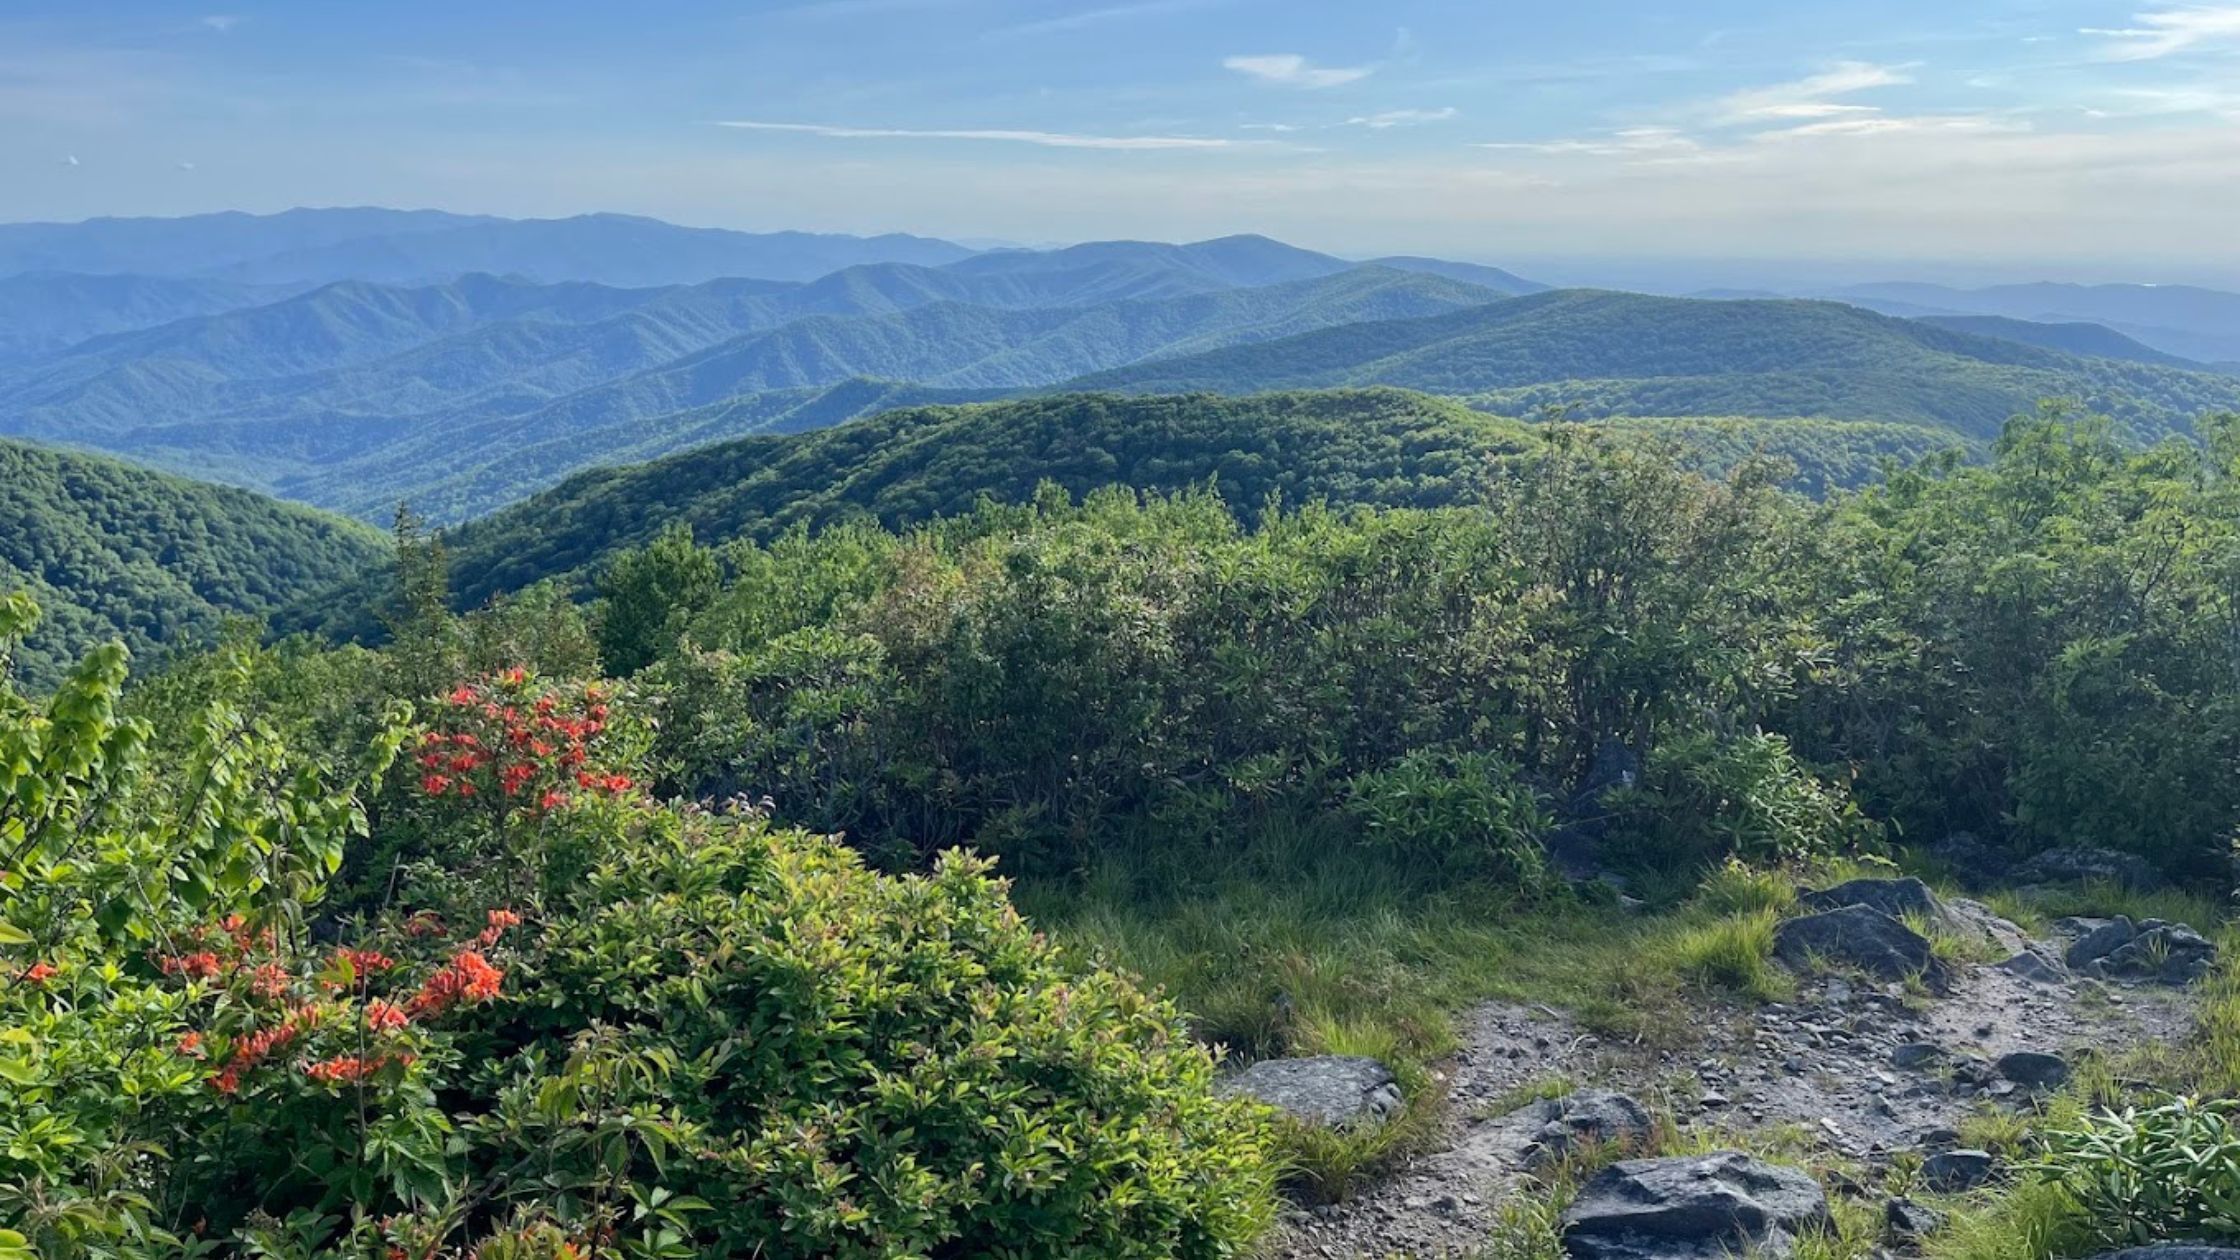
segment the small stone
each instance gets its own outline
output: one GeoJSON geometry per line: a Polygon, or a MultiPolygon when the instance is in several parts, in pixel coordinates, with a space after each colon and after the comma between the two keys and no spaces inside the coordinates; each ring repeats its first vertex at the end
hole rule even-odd
{"type": "Polygon", "coordinates": [[[2050,985],[2062,983],[2068,979],[2067,971],[2035,953],[2025,950],[1995,965],[2000,970],[2008,972],[2033,983],[2050,985]]]}
{"type": "Polygon", "coordinates": [[[1967,1190],[1982,1185],[1990,1179],[1996,1167],[1995,1157],[1985,1151],[1974,1149],[1941,1150],[1923,1162],[1922,1173],[1925,1183],[1935,1190],[1948,1193],[1967,1190]]]}
{"type": "Polygon", "coordinates": [[[1946,1051],[1934,1044],[1923,1042],[1911,1042],[1898,1045],[1891,1051],[1891,1060],[1894,1065],[1903,1069],[1919,1068],[1943,1059],[1946,1051]]]}
{"type": "Polygon", "coordinates": [[[2015,1084],[2034,1089],[2054,1089],[2065,1083],[2071,1074],[2069,1066],[2060,1056],[2037,1052],[2022,1051],[2004,1055],[1996,1061],[1995,1068],[2000,1075],[2015,1084]]]}
{"type": "Polygon", "coordinates": [[[1885,1203],[1886,1236],[1892,1243],[1903,1244],[1916,1242],[1942,1229],[1946,1223],[1946,1217],[1941,1213],[1903,1198],[1894,1198],[1885,1203]]]}

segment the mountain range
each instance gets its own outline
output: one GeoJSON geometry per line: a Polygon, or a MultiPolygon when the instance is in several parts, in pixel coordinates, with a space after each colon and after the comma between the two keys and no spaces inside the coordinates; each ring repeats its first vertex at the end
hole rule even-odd
{"type": "Polygon", "coordinates": [[[2240,294],[2191,286],[2118,284],[2090,285],[2039,283],[1967,289],[1916,283],[1880,283],[1836,289],[1823,295],[1901,316],[1982,315],[2040,323],[2098,323],[2159,351],[2195,361],[2232,366],[2240,363],[2240,294]]]}
{"type": "Polygon", "coordinates": [[[627,287],[687,283],[725,277],[807,280],[853,265],[888,261],[938,266],[971,256],[975,251],[944,241],[898,234],[868,237],[787,232],[761,234],[680,226],[638,216],[595,214],[548,220],[523,220],[377,208],[296,209],[267,217],[233,212],[175,218],[94,219],[80,223],[0,224],[0,275],[37,271],[222,279],[252,284],[313,285],[342,280],[413,284],[484,272],[549,281],[580,280],[627,287]]]}
{"type": "Polygon", "coordinates": [[[730,437],[810,430],[897,407],[1076,392],[1235,394],[1386,385],[1453,397],[1490,414],[1527,417],[1550,411],[1630,423],[1720,418],[1729,445],[1737,423],[1815,417],[1884,426],[1881,440],[1912,448],[1887,426],[1909,426],[1980,445],[2011,415],[2056,396],[2114,415],[2141,440],[2185,430],[2202,411],[2240,408],[2240,379],[2098,320],[2046,321],[1930,305],[2090,306],[2214,343],[2227,296],[2203,290],[2033,288],[2016,294],[1881,286],[1845,302],[1743,297],[1697,300],[1547,287],[1491,266],[1401,255],[1359,263],[1249,235],[1182,245],[1116,240],[1055,249],[979,251],[923,238],[727,233],[612,215],[521,221],[430,212],[364,209],[0,226],[0,433],[101,450],[379,520],[403,501],[444,523],[473,518],[597,465],[647,459],[730,437]]]}
{"type": "Polygon", "coordinates": [[[1565,289],[1425,317],[1359,324],[1142,364],[1079,378],[1069,388],[1147,393],[1190,391],[1240,392],[1343,386],[1390,385],[1464,397],[1486,409],[1510,415],[1563,406],[1589,416],[1780,415],[1910,423],[1942,428],[1979,440],[1994,435],[2007,418],[2045,398],[2071,398],[2117,417],[2144,438],[2185,429],[2199,411],[2240,408],[2240,378],[2088,356],[1881,315],[1842,303],[1789,300],[1701,300],[1565,289]]]}

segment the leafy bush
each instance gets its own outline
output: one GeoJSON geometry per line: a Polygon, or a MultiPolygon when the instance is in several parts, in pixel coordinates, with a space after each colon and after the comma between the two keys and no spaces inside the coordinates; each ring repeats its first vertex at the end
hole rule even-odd
{"type": "Polygon", "coordinates": [[[1381,770],[1355,776],[1347,785],[1347,805],[1369,842],[1402,854],[1467,865],[1525,885],[1538,881],[1545,864],[1539,841],[1550,822],[1536,793],[1518,782],[1510,765],[1483,754],[1447,755],[1418,751],[1381,770]]]}
{"type": "Polygon", "coordinates": [[[2079,1125],[2046,1134],[2047,1152],[2035,1167],[2040,1176],[2059,1185],[2073,1198],[2096,1241],[2113,1249],[2163,1241],[2240,1242],[2240,1122],[2240,1102],[2178,1098],[2155,1108],[2102,1114],[2079,1125]]]}
{"type": "MultiPolygon", "coordinates": [[[[627,694],[507,671],[436,697],[415,736],[394,713],[366,754],[330,765],[289,750],[253,705],[255,654],[241,657],[233,687],[177,689],[207,702],[180,781],[143,754],[149,728],[116,717],[124,654],[100,651],[40,709],[0,685],[0,975],[0,1221],[38,1256],[559,1257],[593,1249],[639,1260],[713,1253],[807,1258],[972,1255],[1211,1258],[1238,1255],[1267,1220],[1272,1199],[1268,1135],[1249,1109],[1212,1096],[1213,1057],[1190,1041],[1176,1011],[1112,973],[1082,968],[1024,922],[984,861],[952,853],[923,876],[879,877],[837,842],[774,826],[758,815],[664,808],[645,797],[627,694]],[[433,856],[379,870],[378,921],[362,927],[321,914],[325,885],[368,820],[358,801],[408,736],[413,773],[384,824],[418,829],[433,856]]],[[[0,605],[0,647],[31,615],[18,598],[0,605]]]]}
{"type": "Polygon", "coordinates": [[[1640,784],[1609,795],[1617,816],[1614,850],[1620,858],[1651,869],[1692,872],[1729,859],[1760,865],[1790,864],[1860,850],[1876,842],[1880,830],[1844,792],[1821,781],[1798,762],[1784,737],[1760,732],[1727,740],[1711,733],[1688,733],[1660,745],[1648,760],[1640,784]]]}

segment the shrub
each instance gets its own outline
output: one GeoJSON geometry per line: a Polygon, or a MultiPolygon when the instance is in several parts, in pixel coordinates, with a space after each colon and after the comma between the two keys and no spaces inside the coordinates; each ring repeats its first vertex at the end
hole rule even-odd
{"type": "MultiPolygon", "coordinates": [[[[1213,1056],[1190,1041],[1175,1009],[1112,973],[1077,966],[1021,919],[984,860],[950,853],[923,876],[880,877],[836,841],[774,826],[760,816],[663,807],[646,797],[626,695],[506,673],[447,693],[413,740],[409,811],[446,859],[392,870],[389,903],[371,929],[314,917],[346,845],[366,822],[357,801],[409,734],[399,714],[354,770],[291,755],[234,690],[214,695],[178,784],[140,753],[148,730],[115,717],[125,669],[120,649],[100,651],[41,709],[0,686],[0,836],[11,843],[0,891],[0,1215],[0,1247],[47,1257],[293,1256],[561,1257],[589,1250],[639,1257],[1102,1256],[1204,1260],[1241,1254],[1272,1210],[1269,1135],[1250,1109],[1212,1096],[1213,1056]]],[[[0,649],[29,611],[0,602],[0,649]]]]}
{"type": "Polygon", "coordinates": [[[2105,1113],[2076,1126],[2046,1133],[2047,1152],[2035,1169],[2074,1199],[2096,1240],[2113,1249],[2167,1240],[2240,1242],[2240,1125],[2234,1122],[2240,1104],[2229,1100],[2206,1101],[2181,1097],[2152,1109],[2105,1113]]]}
{"type": "Polygon", "coordinates": [[[1539,842],[1550,821],[1536,793],[1518,782],[1510,765],[1489,755],[1415,752],[1385,768],[1355,776],[1347,786],[1346,806],[1369,842],[1398,855],[1469,866],[1519,883],[1535,883],[1543,874],[1544,856],[1539,842]]]}
{"type": "Polygon", "coordinates": [[[1762,732],[1728,740],[1708,733],[1691,733],[1661,744],[1649,759],[1640,784],[1608,794],[1617,816],[1613,827],[1614,857],[1653,870],[1692,872],[1731,858],[1753,865],[1793,864],[1866,849],[1879,839],[1879,826],[1862,814],[1846,792],[1819,779],[1797,761],[1784,737],[1762,732]]]}

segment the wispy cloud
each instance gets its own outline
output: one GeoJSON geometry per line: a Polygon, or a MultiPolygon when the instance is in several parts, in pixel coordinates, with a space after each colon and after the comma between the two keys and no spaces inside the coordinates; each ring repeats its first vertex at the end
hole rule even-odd
{"type": "Polygon", "coordinates": [[[1719,120],[1730,123],[1829,118],[1843,115],[1877,112],[1876,107],[1832,99],[1880,88],[1911,83],[1903,68],[1855,61],[1837,63],[1826,72],[1791,82],[1732,93],[1719,101],[1719,120]]]}
{"type": "Polygon", "coordinates": [[[1300,54],[1285,53],[1281,54],[1240,55],[1227,57],[1223,63],[1225,68],[1267,84],[1310,89],[1324,89],[1360,81],[1374,73],[1375,66],[1339,67],[1318,66],[1300,54]]]}
{"type": "Polygon", "coordinates": [[[1172,151],[1217,150],[1267,146],[1273,142],[1186,136],[1154,135],[1120,136],[1005,129],[925,129],[844,126],[748,120],[719,120],[716,126],[749,131],[800,134],[843,139],[894,139],[1012,143],[1052,148],[1118,151],[1172,151]]]}
{"type": "Polygon", "coordinates": [[[1450,120],[1459,116],[1459,110],[1452,106],[1433,109],[1395,109],[1348,119],[1346,125],[1380,129],[1417,125],[1450,120]]]}
{"type": "Polygon", "coordinates": [[[242,18],[235,14],[212,14],[200,18],[200,24],[208,29],[221,33],[228,33],[241,23],[242,18]]]}
{"type": "Polygon", "coordinates": [[[2026,132],[2031,128],[2015,119],[1985,114],[1936,114],[1895,116],[1877,115],[1831,119],[1757,133],[1752,139],[1764,142],[1778,142],[1830,137],[1856,137],[1935,134],[1972,134],[2026,132]]]}
{"type": "Polygon", "coordinates": [[[1552,156],[1579,156],[1666,160],[1697,157],[1707,152],[1702,144],[1674,127],[1639,127],[1620,130],[1603,136],[1522,142],[1481,142],[1471,148],[1552,156]]]}
{"type": "Polygon", "coordinates": [[[1027,36],[1064,32],[1115,22],[1154,17],[1205,8],[1222,0],[1138,0],[1133,3],[1115,4],[999,27],[987,32],[990,37],[1027,36]]]}
{"type": "Polygon", "coordinates": [[[2103,51],[2107,59],[2122,61],[2151,60],[2217,45],[2240,45],[2240,6],[2190,7],[2141,13],[2132,18],[2136,25],[2128,28],[2085,28],[2081,33],[2109,40],[2103,51]]]}

